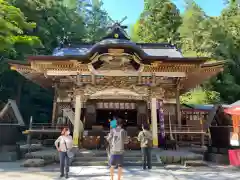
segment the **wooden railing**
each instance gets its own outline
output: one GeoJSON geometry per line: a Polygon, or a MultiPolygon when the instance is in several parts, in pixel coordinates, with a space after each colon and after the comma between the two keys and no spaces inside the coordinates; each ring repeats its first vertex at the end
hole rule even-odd
{"type": "MultiPolygon", "coordinates": [[[[197,134],[205,133],[205,131],[203,131],[201,126],[196,126],[184,125],[178,126],[177,124],[173,124],[172,126],[171,124],[171,130],[173,134],[186,134],[199,133],[197,134]]],[[[170,133],[170,125],[166,124],[168,125],[165,125],[165,133],[170,133]]],[[[160,129],[159,127],[158,129],[160,129]]]]}
{"type": "Polygon", "coordinates": [[[43,129],[41,130],[50,129],[62,129],[69,126],[67,125],[57,125],[53,127],[51,123],[33,123],[31,127],[31,129],[43,129]]]}

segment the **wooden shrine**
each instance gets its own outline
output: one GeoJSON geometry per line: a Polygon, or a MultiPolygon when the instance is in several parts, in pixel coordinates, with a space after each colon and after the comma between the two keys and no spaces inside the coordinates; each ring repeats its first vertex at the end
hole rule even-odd
{"type": "Polygon", "coordinates": [[[120,114],[122,118],[126,118],[127,128],[137,127],[144,123],[151,123],[154,140],[153,139],[154,146],[158,146],[160,140],[159,136],[165,136],[165,131],[166,117],[170,114],[173,118],[171,123],[176,124],[180,130],[182,128],[179,96],[200,84],[211,77],[223,70],[223,62],[208,62],[209,59],[205,57],[183,57],[180,51],[173,45],[166,43],[133,43],[119,23],[115,23],[108,35],[99,42],[91,44],[63,45],[55,49],[52,55],[29,56],[26,62],[9,61],[12,70],[15,70],[30,80],[38,84],[44,88],[53,88],[55,92],[52,121],[52,126],[55,126],[58,118],[64,109],[74,112],[68,116],[73,125],[73,129],[74,144],[78,146],[82,129],[92,130],[95,125],[99,125],[100,121],[107,121],[111,114],[115,113],[120,114]],[[105,116],[100,116],[109,109],[109,117],[105,116]],[[131,121],[131,125],[127,123],[131,121]],[[128,114],[135,114],[131,116],[128,114]]]}

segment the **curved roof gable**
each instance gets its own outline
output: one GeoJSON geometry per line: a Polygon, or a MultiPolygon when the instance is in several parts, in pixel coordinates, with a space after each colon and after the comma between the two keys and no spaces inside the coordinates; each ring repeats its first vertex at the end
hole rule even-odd
{"type": "Polygon", "coordinates": [[[104,51],[104,49],[111,48],[120,48],[127,49],[128,52],[132,50],[132,53],[137,53],[141,58],[154,57],[172,57],[179,58],[183,57],[180,51],[177,50],[176,47],[170,44],[165,43],[165,44],[154,43],[150,44],[144,43],[140,43],[138,44],[131,41],[126,32],[124,29],[126,28],[125,26],[121,26],[119,23],[115,23],[111,29],[107,36],[106,36],[99,42],[95,44],[81,44],[75,47],[71,47],[57,48],[53,51],[53,56],[88,56],[88,57],[98,52],[104,51]]]}

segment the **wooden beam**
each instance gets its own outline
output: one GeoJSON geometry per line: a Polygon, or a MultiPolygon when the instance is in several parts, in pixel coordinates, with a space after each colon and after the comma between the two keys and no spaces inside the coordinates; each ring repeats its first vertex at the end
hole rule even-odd
{"type": "Polygon", "coordinates": [[[56,118],[56,114],[57,102],[57,89],[55,84],[54,89],[54,97],[53,102],[52,117],[52,127],[54,127],[56,118]]]}
{"type": "MultiPolygon", "coordinates": [[[[138,77],[139,73],[138,71],[130,71],[112,70],[100,71],[90,72],[86,72],[70,71],[72,70],[66,71],[48,70],[46,71],[46,75],[51,76],[74,76],[79,74],[82,75],[91,75],[93,74],[99,76],[110,76],[114,77],[125,76],[134,76],[138,77]]],[[[184,72],[155,72],[155,76],[167,77],[186,77],[186,73],[184,72]]],[[[141,76],[152,76],[152,72],[141,72],[141,76]]]]}
{"type": "Polygon", "coordinates": [[[181,127],[182,123],[181,122],[181,109],[180,105],[181,107],[180,102],[180,89],[179,88],[180,84],[178,83],[176,87],[176,116],[177,114],[176,118],[177,116],[178,127],[181,127]]]}

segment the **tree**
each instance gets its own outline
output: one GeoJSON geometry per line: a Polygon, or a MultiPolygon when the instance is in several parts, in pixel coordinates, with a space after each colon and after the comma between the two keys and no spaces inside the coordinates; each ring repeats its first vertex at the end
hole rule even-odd
{"type": "Polygon", "coordinates": [[[37,25],[35,29],[31,34],[39,37],[44,45],[44,49],[42,51],[38,51],[37,53],[48,54],[52,53],[53,49],[59,46],[60,40],[68,38],[69,39],[77,39],[80,41],[82,40],[85,33],[84,22],[82,17],[76,12],[77,8],[73,6],[69,7],[66,0],[24,0],[20,1],[16,0],[9,0],[13,5],[21,9],[28,18],[28,20],[36,22],[37,25]]]}
{"type": "Polygon", "coordinates": [[[136,20],[138,21],[129,29],[131,30],[130,33],[131,38],[133,42],[139,42],[141,38],[141,36],[140,38],[138,33],[139,31],[140,26],[139,28],[140,24],[140,20],[136,20]]]}
{"type": "Polygon", "coordinates": [[[183,14],[182,17],[182,23],[178,31],[180,33],[181,41],[181,48],[184,56],[189,56],[191,57],[196,56],[200,56],[213,57],[214,48],[218,45],[213,36],[217,36],[219,35],[219,31],[218,20],[216,17],[210,17],[205,14],[205,13],[194,0],[186,0],[186,9],[183,14]]]}
{"type": "Polygon", "coordinates": [[[205,39],[203,39],[204,34],[202,32],[201,25],[202,27],[203,23],[207,17],[206,16],[203,10],[192,0],[187,0],[186,3],[186,8],[182,16],[182,23],[178,31],[180,33],[181,41],[181,45],[182,51],[185,56],[197,56],[201,51],[201,45],[205,39]]]}
{"type": "Polygon", "coordinates": [[[41,44],[39,38],[35,36],[30,36],[23,32],[30,31],[37,25],[34,23],[28,22],[26,18],[21,10],[13,6],[6,1],[4,0],[0,0],[0,45],[1,43],[0,49],[0,53],[8,53],[12,51],[14,51],[14,45],[18,44],[22,44],[33,46],[37,45],[36,46],[41,44]]]}
{"type": "Polygon", "coordinates": [[[139,23],[139,27],[137,32],[137,36],[141,39],[138,39],[143,42],[150,42],[154,43],[159,42],[166,42],[177,43],[179,39],[179,34],[177,31],[181,23],[181,19],[179,11],[174,3],[173,3],[169,0],[145,0],[145,3],[144,10],[140,17],[139,23]]]}
{"type": "Polygon", "coordinates": [[[240,9],[239,5],[236,1],[232,0],[222,12],[218,19],[218,26],[219,26],[217,35],[213,34],[214,39],[218,45],[214,49],[214,57],[219,59],[223,59],[227,61],[226,66],[223,73],[211,80],[211,88],[221,93],[221,98],[227,102],[232,103],[240,99],[240,59],[239,50],[240,52],[240,9]]]}
{"type": "MultiPolygon", "coordinates": [[[[77,39],[81,41],[85,32],[84,29],[85,29],[83,19],[76,11],[77,7],[72,6],[68,7],[67,1],[57,0],[24,0],[20,1],[16,0],[8,0],[9,4],[16,9],[23,12],[26,17],[28,22],[36,22],[36,25],[33,31],[26,30],[21,32],[25,35],[27,34],[38,37],[42,42],[44,48],[40,49],[35,49],[35,51],[30,51],[31,49],[20,43],[15,43],[16,57],[9,54],[5,56],[12,59],[25,60],[28,54],[51,54],[54,48],[58,47],[60,41],[64,39],[77,39]]],[[[38,122],[45,122],[51,119],[51,114],[53,95],[51,91],[44,90],[31,82],[27,81],[20,75],[15,72],[7,71],[1,75],[1,82],[4,83],[4,90],[2,91],[0,99],[5,101],[9,98],[16,99],[20,102],[20,109],[21,109],[25,120],[28,120],[31,115],[38,118],[38,122]],[[16,87],[20,87],[18,93],[16,91],[16,87]],[[20,99],[17,94],[22,94],[20,99]]]]}
{"type": "Polygon", "coordinates": [[[83,4],[84,7],[85,5],[85,12],[84,16],[86,28],[86,33],[85,40],[88,42],[96,42],[98,41],[106,35],[108,29],[109,23],[108,15],[106,11],[102,10],[102,5],[103,5],[102,1],[98,0],[93,0],[91,5],[87,4],[83,4]]]}

